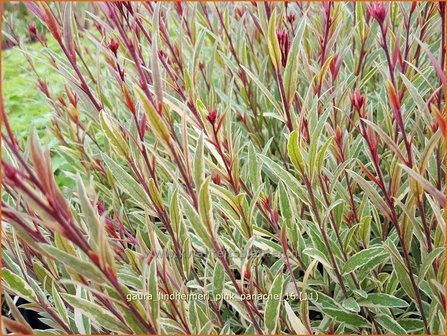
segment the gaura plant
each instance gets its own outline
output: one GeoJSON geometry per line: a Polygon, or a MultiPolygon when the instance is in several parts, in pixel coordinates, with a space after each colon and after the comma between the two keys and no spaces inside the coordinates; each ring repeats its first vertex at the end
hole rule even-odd
{"type": "Polygon", "coordinates": [[[19,23],[4,16],[3,32],[24,54],[28,62],[29,81],[34,81],[52,112],[52,124],[19,138],[7,117],[15,111],[2,109],[2,269],[3,301],[7,308],[3,321],[3,332],[87,334],[305,334],[324,333],[347,334],[445,334],[445,325],[445,59],[445,2],[377,3],[164,3],[160,2],[68,3],[26,2],[30,17],[28,33],[40,47],[31,49],[26,39],[13,28],[19,23]],[[56,90],[36,68],[36,62],[46,62],[64,85],[62,90],[56,90]],[[35,311],[48,329],[34,329],[17,308],[35,311]],[[15,306],[17,296],[28,302],[15,306]]]}

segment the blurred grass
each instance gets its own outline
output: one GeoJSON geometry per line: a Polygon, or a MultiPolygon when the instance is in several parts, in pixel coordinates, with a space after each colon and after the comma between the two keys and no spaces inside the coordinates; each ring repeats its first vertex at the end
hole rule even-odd
{"type": "MultiPolygon", "coordinates": [[[[52,109],[43,94],[39,91],[35,77],[31,72],[31,68],[27,61],[23,51],[16,46],[2,52],[3,99],[5,106],[5,110],[12,128],[19,138],[26,138],[31,128],[33,127],[45,133],[45,128],[51,125],[52,109]]],[[[30,45],[26,45],[27,52],[31,53],[36,70],[39,74],[47,83],[51,94],[59,94],[63,89],[63,85],[58,74],[45,59],[40,55],[42,47],[38,42],[30,45]]],[[[54,41],[49,41],[49,46],[54,50],[58,50],[54,41]]]]}
{"type": "MultiPolygon", "coordinates": [[[[26,59],[24,51],[16,47],[2,51],[2,68],[3,90],[3,99],[6,113],[12,129],[19,141],[26,141],[30,133],[33,128],[37,130],[42,142],[51,148],[57,144],[57,139],[51,134],[51,120],[54,114],[54,110],[42,92],[38,89],[36,77],[26,59]]],[[[25,45],[26,50],[31,56],[36,70],[39,75],[47,84],[51,95],[57,96],[64,91],[63,81],[58,73],[48,62],[46,57],[42,54],[43,48],[40,43],[34,43],[25,45]]],[[[59,186],[70,186],[73,184],[71,179],[67,178],[63,172],[69,168],[64,162],[63,158],[57,153],[52,150],[52,156],[53,170],[55,174],[56,180],[59,186]]],[[[55,40],[48,38],[48,44],[51,49],[56,52],[58,51],[58,46],[55,40]]]]}

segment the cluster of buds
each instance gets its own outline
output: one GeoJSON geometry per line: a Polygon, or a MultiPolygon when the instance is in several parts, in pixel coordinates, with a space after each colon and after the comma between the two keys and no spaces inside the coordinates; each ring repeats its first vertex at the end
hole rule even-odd
{"type": "Polygon", "coordinates": [[[213,108],[208,114],[206,117],[206,118],[213,126],[216,122],[217,118],[217,109],[215,108],[213,108]]]}
{"type": "Polygon", "coordinates": [[[102,36],[104,36],[104,29],[102,25],[100,24],[102,23],[96,22],[95,21],[95,26],[98,31],[101,35],[102,36]]]}
{"type": "Polygon", "coordinates": [[[295,22],[296,18],[297,17],[295,12],[291,12],[291,13],[287,15],[287,20],[291,25],[295,22]]]}
{"type": "Polygon", "coordinates": [[[41,92],[48,98],[51,99],[51,98],[48,86],[46,82],[40,79],[38,79],[38,87],[41,92]]]}
{"type": "Polygon", "coordinates": [[[338,164],[344,162],[344,150],[343,137],[343,133],[338,125],[334,132],[333,130],[333,135],[335,140],[336,146],[336,150],[335,154],[337,161],[338,164]]]}
{"type": "Polygon", "coordinates": [[[38,40],[38,33],[36,24],[33,22],[31,22],[28,26],[28,30],[30,34],[32,42],[38,40]]]}
{"type": "Polygon", "coordinates": [[[115,56],[116,58],[117,54],[117,51],[119,47],[119,43],[120,42],[116,41],[113,37],[110,41],[108,46],[109,48],[115,56]]]}
{"type": "Polygon", "coordinates": [[[261,205],[267,214],[268,213],[270,216],[270,218],[275,227],[278,228],[279,218],[279,213],[277,208],[272,208],[271,202],[269,196],[263,196],[265,197],[261,197],[260,200],[261,205]]]}
{"type": "Polygon", "coordinates": [[[335,81],[339,73],[339,71],[341,67],[343,59],[341,58],[339,54],[336,54],[331,60],[329,66],[329,68],[333,81],[335,81]]]}
{"type": "Polygon", "coordinates": [[[75,107],[77,107],[78,102],[78,98],[75,92],[74,94],[73,91],[67,86],[69,85],[65,85],[65,89],[67,96],[68,99],[71,104],[75,107]]]}
{"type": "Polygon", "coordinates": [[[277,36],[281,53],[281,55],[282,65],[285,66],[287,62],[287,59],[290,48],[290,43],[287,30],[283,28],[277,32],[277,36]]]}
{"type": "Polygon", "coordinates": [[[370,151],[372,159],[376,166],[378,166],[380,161],[379,152],[378,154],[378,149],[380,141],[380,138],[374,131],[371,127],[368,127],[364,136],[368,139],[368,144],[370,151]]]}
{"type": "Polygon", "coordinates": [[[365,105],[366,99],[364,95],[363,97],[358,89],[350,96],[351,104],[362,119],[366,116],[366,103],[365,105]]]}
{"type": "Polygon", "coordinates": [[[383,25],[387,15],[387,10],[382,2],[377,2],[379,3],[372,3],[368,5],[368,11],[369,15],[375,19],[378,23],[379,25],[383,25]]]}
{"type": "Polygon", "coordinates": [[[221,185],[221,176],[219,174],[216,174],[212,175],[211,179],[213,183],[217,185],[221,185]]]}
{"type": "Polygon", "coordinates": [[[236,7],[238,8],[235,8],[235,12],[236,16],[237,19],[241,19],[243,16],[245,12],[246,11],[242,8],[240,7],[236,7]]]}

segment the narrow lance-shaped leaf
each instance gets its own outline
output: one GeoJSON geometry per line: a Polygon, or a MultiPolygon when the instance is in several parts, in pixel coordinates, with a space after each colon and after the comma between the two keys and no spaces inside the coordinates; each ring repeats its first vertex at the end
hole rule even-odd
{"type": "Polygon", "coordinates": [[[264,316],[264,321],[266,329],[270,333],[274,333],[277,327],[279,317],[281,301],[282,301],[283,285],[283,275],[278,275],[273,282],[272,286],[270,287],[268,299],[266,305],[264,316]]]}
{"type": "Polygon", "coordinates": [[[212,217],[212,210],[211,198],[209,192],[209,183],[210,179],[208,177],[203,183],[200,188],[199,193],[199,212],[202,220],[206,226],[209,232],[212,236],[214,233],[214,221],[212,217]]]}
{"type": "Polygon", "coordinates": [[[158,108],[160,112],[162,107],[163,101],[163,94],[161,77],[158,51],[159,27],[159,17],[160,3],[156,3],[153,18],[153,29],[152,40],[151,63],[151,67],[152,73],[153,83],[155,94],[158,104],[158,108]]]}
{"type": "Polygon", "coordinates": [[[113,315],[111,313],[100,306],[85,299],[80,298],[76,296],[68,294],[62,294],[63,299],[68,303],[74,307],[78,309],[92,322],[96,324],[101,327],[104,327],[109,330],[121,333],[127,333],[127,328],[113,315]]]}
{"type": "Polygon", "coordinates": [[[165,144],[170,144],[171,140],[170,133],[168,127],[163,119],[153,107],[146,96],[144,92],[139,88],[135,86],[135,91],[136,95],[148,118],[149,123],[151,127],[157,138],[165,144]]]}
{"type": "Polygon", "coordinates": [[[360,186],[374,204],[382,213],[390,218],[391,218],[391,214],[389,209],[386,203],[383,199],[370,183],[369,183],[362,177],[356,173],[350,170],[348,170],[348,172],[351,176],[360,186]]]}
{"type": "Polygon", "coordinates": [[[281,53],[277,35],[276,32],[276,10],[275,8],[271,14],[268,29],[268,39],[267,41],[269,53],[274,67],[277,71],[281,65],[281,53]]]}
{"type": "Polygon", "coordinates": [[[304,16],[298,27],[287,58],[286,66],[284,72],[284,83],[286,94],[288,104],[291,105],[293,101],[294,96],[298,86],[298,71],[299,67],[298,60],[298,54],[302,39],[306,22],[304,16]]]}
{"type": "Polygon", "coordinates": [[[21,297],[31,302],[37,302],[38,300],[36,294],[30,285],[23,279],[17,275],[13,273],[7,268],[3,267],[2,270],[2,280],[6,285],[7,288],[9,288],[21,297]]]}

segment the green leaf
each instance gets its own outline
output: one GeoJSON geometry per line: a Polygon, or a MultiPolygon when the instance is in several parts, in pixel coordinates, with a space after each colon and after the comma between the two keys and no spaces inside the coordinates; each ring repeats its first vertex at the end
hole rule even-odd
{"type": "Polygon", "coordinates": [[[403,163],[407,162],[403,154],[397,144],[390,138],[388,134],[387,134],[378,126],[372,122],[366,119],[362,119],[363,123],[364,122],[372,128],[381,138],[388,146],[390,150],[392,150],[399,158],[402,163],[403,163]]]}
{"type": "Polygon", "coordinates": [[[322,114],[316,126],[312,131],[311,136],[311,140],[308,154],[309,170],[311,181],[315,173],[315,165],[317,157],[317,152],[320,140],[323,133],[324,127],[329,116],[329,113],[333,110],[327,109],[325,113],[322,114]]]}
{"type": "Polygon", "coordinates": [[[409,273],[404,265],[404,262],[398,251],[396,247],[392,241],[388,239],[384,244],[384,247],[386,247],[390,253],[392,262],[394,269],[396,275],[402,288],[406,292],[408,296],[414,300],[416,299],[416,295],[410,279],[409,273]]]}
{"type": "Polygon", "coordinates": [[[161,77],[158,51],[159,29],[159,17],[160,3],[156,3],[153,15],[153,25],[152,29],[153,29],[152,39],[151,62],[151,66],[153,85],[154,90],[156,99],[159,105],[162,106],[163,98],[163,94],[161,77]]]}
{"type": "Polygon", "coordinates": [[[358,299],[358,303],[363,306],[376,307],[402,308],[408,307],[408,303],[401,299],[389,294],[379,293],[370,293],[366,299],[358,299]]]}
{"type": "Polygon", "coordinates": [[[290,305],[287,301],[284,301],[285,308],[288,319],[293,330],[297,335],[305,335],[309,334],[309,333],[304,325],[300,319],[293,311],[290,305]]]}
{"type": "Polygon", "coordinates": [[[212,246],[211,243],[210,236],[207,231],[203,225],[200,217],[195,210],[190,204],[188,201],[183,198],[181,200],[182,206],[189,223],[191,224],[194,230],[200,238],[205,245],[209,248],[213,247],[212,246]]]}
{"type": "Polygon", "coordinates": [[[103,158],[107,166],[111,172],[117,183],[119,188],[124,192],[134,199],[140,206],[144,207],[148,204],[150,204],[150,200],[141,185],[119,165],[103,152],[103,158]]]}
{"type": "Polygon", "coordinates": [[[339,309],[329,308],[323,308],[323,312],[330,317],[341,323],[345,323],[348,325],[356,327],[368,327],[370,326],[368,321],[363,317],[357,314],[344,311],[339,309]]]}
{"type": "Polygon", "coordinates": [[[278,114],[277,118],[283,122],[284,122],[283,113],[282,108],[278,104],[276,100],[269,89],[260,81],[258,77],[254,74],[247,68],[242,65],[243,66],[241,66],[248,75],[255,83],[257,85],[264,95],[273,106],[278,113],[278,114]]]}
{"type": "Polygon", "coordinates": [[[209,192],[209,183],[210,179],[208,177],[203,183],[200,188],[199,193],[199,213],[202,220],[207,227],[211,235],[214,231],[214,223],[212,217],[212,211],[211,198],[209,192]]]}
{"type": "Polygon", "coordinates": [[[375,316],[375,320],[388,332],[393,334],[402,335],[406,335],[407,333],[405,329],[401,327],[395,319],[387,315],[380,314],[375,316]]]}
{"type": "Polygon", "coordinates": [[[291,220],[293,216],[293,212],[291,206],[291,201],[289,197],[286,189],[283,182],[282,181],[279,185],[279,197],[280,203],[281,215],[284,219],[289,220],[291,220]]]}
{"type": "Polygon", "coordinates": [[[91,263],[81,260],[79,257],[71,255],[56,248],[50,245],[42,244],[40,246],[42,250],[48,254],[48,256],[69,267],[73,271],[77,274],[80,274],[95,282],[100,283],[104,283],[104,279],[103,275],[99,269],[91,263]]]}
{"type": "Polygon", "coordinates": [[[37,302],[38,300],[36,294],[30,285],[23,279],[17,275],[13,273],[7,268],[3,267],[2,270],[2,280],[6,286],[19,296],[31,302],[37,302]]]}
{"type": "Polygon", "coordinates": [[[160,307],[160,302],[158,299],[158,277],[156,267],[157,267],[156,262],[154,258],[149,267],[148,278],[149,292],[152,298],[150,302],[151,315],[153,324],[158,325],[160,317],[159,315],[160,307]]]}
{"type": "Polygon", "coordinates": [[[92,322],[99,326],[107,329],[113,331],[120,333],[127,333],[128,329],[113,315],[109,312],[100,306],[85,299],[80,298],[76,296],[68,294],[62,294],[63,299],[69,304],[76,308],[92,322]]]}
{"type": "Polygon", "coordinates": [[[57,310],[58,314],[68,326],[69,323],[69,319],[68,312],[61,298],[61,297],[56,288],[54,283],[53,281],[52,288],[52,296],[56,310],[57,310]]]}
{"type": "Polygon", "coordinates": [[[256,156],[256,152],[253,144],[251,142],[248,148],[248,168],[249,178],[252,185],[254,189],[258,188],[259,186],[260,177],[259,170],[259,163],[256,156]]]}
{"type": "Polygon", "coordinates": [[[276,175],[276,177],[283,181],[285,185],[287,185],[290,190],[300,199],[308,205],[307,194],[302,186],[298,182],[296,178],[278,164],[266,156],[259,155],[266,167],[276,175]]]}
{"type": "Polygon", "coordinates": [[[117,152],[123,155],[127,155],[128,148],[126,144],[124,139],[120,133],[114,126],[111,121],[105,113],[104,111],[100,111],[100,118],[101,126],[108,141],[116,148],[117,152]]]}
{"type": "Polygon", "coordinates": [[[194,157],[193,171],[194,181],[195,185],[197,189],[200,187],[203,182],[204,178],[204,150],[203,137],[203,133],[201,133],[198,140],[197,145],[196,151],[194,157]]]}
{"type": "Polygon", "coordinates": [[[356,313],[360,312],[360,307],[356,300],[352,297],[349,297],[343,301],[342,305],[345,309],[350,311],[352,312],[356,312],[356,313]]]}
{"type": "Polygon", "coordinates": [[[434,260],[438,258],[445,250],[445,248],[437,247],[439,248],[436,248],[432,251],[424,258],[418,274],[418,283],[421,284],[425,277],[425,276],[430,268],[433,267],[434,260]]]}
{"type": "Polygon", "coordinates": [[[371,259],[376,257],[380,255],[386,255],[387,253],[382,246],[375,246],[377,247],[372,247],[368,249],[360,251],[348,259],[343,268],[343,274],[348,274],[365,265],[371,259]]]}
{"type": "Polygon", "coordinates": [[[306,21],[303,17],[297,29],[296,34],[290,48],[289,54],[288,54],[286,66],[284,72],[284,84],[286,93],[287,103],[291,106],[298,84],[298,71],[299,67],[298,60],[298,53],[302,40],[305,25],[306,21]]]}
{"type": "Polygon", "coordinates": [[[157,138],[161,140],[166,144],[170,144],[171,142],[170,133],[168,127],[162,118],[154,108],[147,98],[145,94],[139,87],[135,86],[135,92],[138,99],[143,108],[146,113],[150,125],[157,138]]]}
{"type": "Polygon", "coordinates": [[[218,262],[217,261],[213,272],[213,294],[214,296],[218,296],[222,294],[224,285],[224,281],[225,275],[223,266],[218,262]]]}
{"type": "Polygon", "coordinates": [[[333,269],[332,265],[330,264],[325,255],[325,254],[318,250],[314,248],[307,248],[303,250],[303,253],[317,260],[327,268],[329,269],[333,269]]]}
{"type": "Polygon", "coordinates": [[[276,32],[276,10],[275,8],[271,14],[268,29],[268,36],[267,43],[269,52],[273,65],[276,70],[278,70],[281,65],[281,52],[276,32]]]}
{"type": "Polygon", "coordinates": [[[178,193],[178,189],[175,189],[175,190],[171,198],[170,205],[170,210],[169,214],[172,222],[173,232],[178,233],[180,229],[180,213],[179,208],[178,193]]]}
{"type": "Polygon", "coordinates": [[[388,216],[388,218],[391,218],[391,214],[389,209],[386,203],[373,186],[362,177],[353,171],[349,170],[347,170],[348,172],[351,176],[360,186],[366,194],[368,197],[373,203],[384,215],[388,216]]]}
{"type": "Polygon", "coordinates": [[[77,189],[81,207],[81,211],[84,217],[85,222],[89,228],[90,235],[89,240],[93,244],[98,244],[98,238],[100,223],[97,215],[91,204],[89,199],[84,185],[80,175],[77,175],[77,189]]]}
{"type": "Polygon", "coordinates": [[[442,207],[446,207],[446,197],[445,195],[422,176],[410,168],[404,165],[400,165],[410,176],[412,178],[422,185],[422,186],[427,192],[433,196],[442,207]]]}
{"type": "Polygon", "coordinates": [[[148,187],[149,185],[149,192],[151,196],[154,206],[155,206],[159,209],[164,209],[163,200],[158,190],[154,180],[152,179],[154,178],[149,178],[148,187]]]}
{"type": "Polygon", "coordinates": [[[265,309],[264,318],[265,327],[269,333],[274,333],[276,329],[279,317],[280,309],[280,305],[282,300],[283,286],[283,275],[281,274],[276,277],[269,291],[268,298],[265,309]]]}
{"type": "Polygon", "coordinates": [[[290,135],[288,143],[288,154],[293,164],[297,170],[301,173],[305,172],[305,165],[304,160],[299,147],[298,134],[298,133],[295,129],[290,135]]]}

